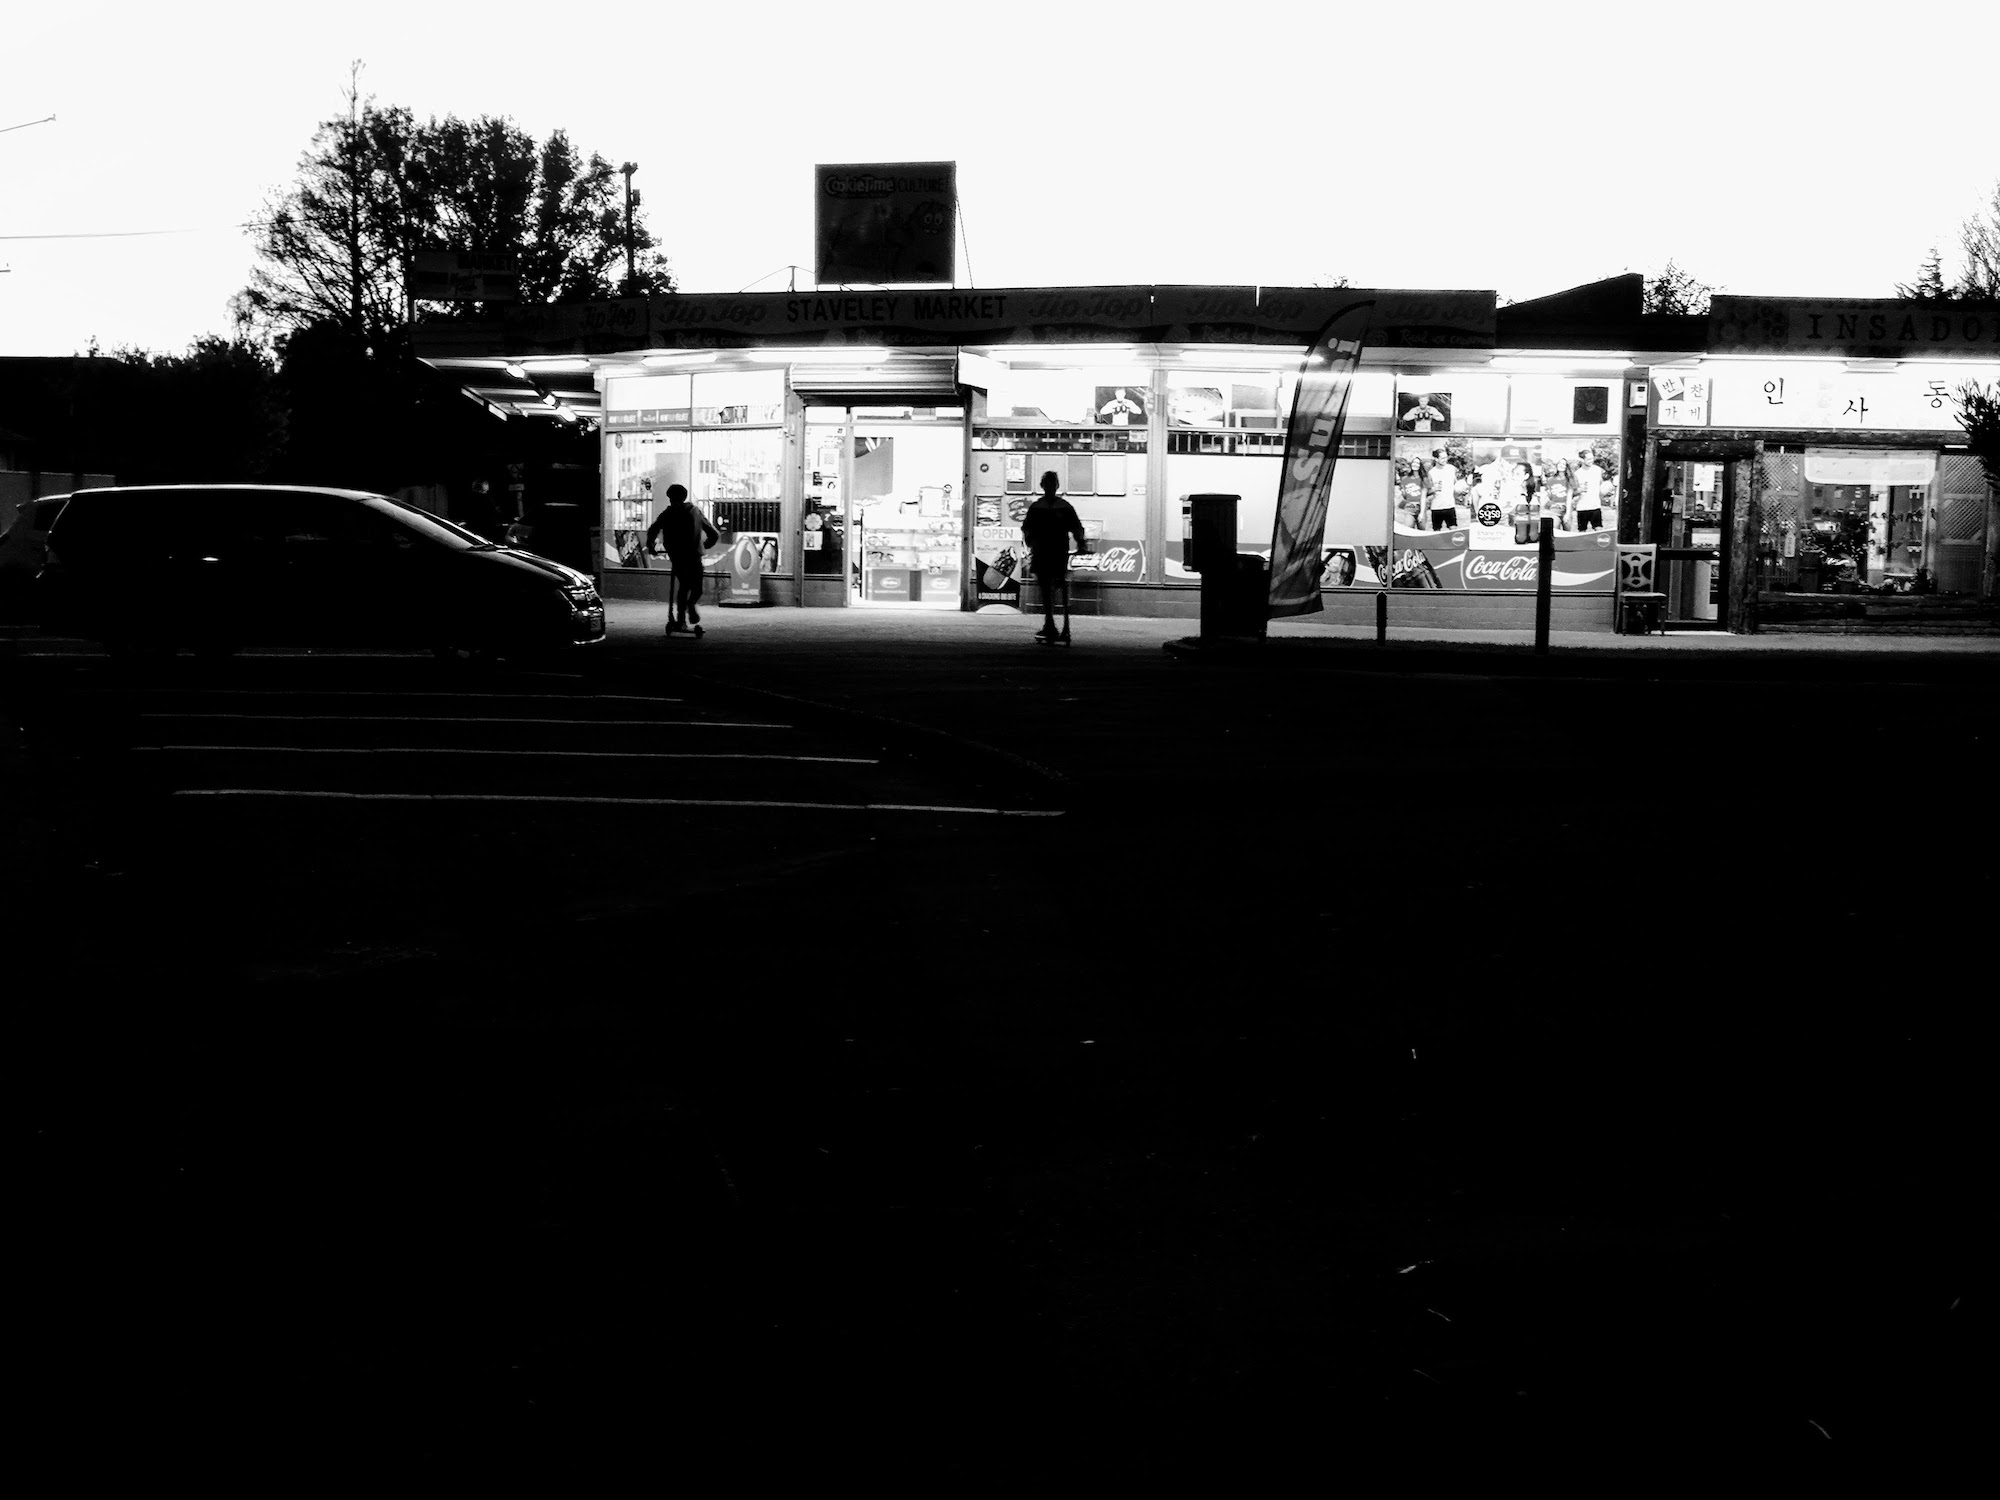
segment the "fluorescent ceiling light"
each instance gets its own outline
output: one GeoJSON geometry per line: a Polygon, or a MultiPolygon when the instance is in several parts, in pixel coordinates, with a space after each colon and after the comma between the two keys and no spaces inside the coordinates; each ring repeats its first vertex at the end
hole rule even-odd
{"type": "Polygon", "coordinates": [[[525,381],[530,378],[527,369],[521,364],[517,362],[510,362],[505,365],[505,372],[511,377],[517,380],[525,381]]]}
{"type": "Polygon", "coordinates": [[[1892,359],[1878,359],[1856,358],[1843,361],[1844,370],[1853,373],[1893,373],[1898,367],[1899,361],[1892,359]]]}
{"type": "Polygon", "coordinates": [[[888,348],[859,346],[826,347],[814,346],[806,348],[767,348],[746,352],[748,358],[761,363],[817,363],[876,364],[892,362],[896,352],[888,348]]]}
{"type": "Polygon", "coordinates": [[[591,360],[580,358],[554,358],[536,360],[530,368],[536,373],[578,373],[590,371],[593,367],[591,360]]]}
{"type": "Polygon", "coordinates": [[[716,357],[715,351],[710,351],[694,351],[670,354],[655,354],[645,356],[642,362],[645,366],[655,368],[668,368],[712,363],[716,357]]]}
{"type": "Polygon", "coordinates": [[[1178,357],[1185,362],[1221,368],[1256,368],[1289,366],[1298,362],[1305,352],[1304,346],[1272,345],[1268,351],[1182,349],[1178,357]]]}
{"type": "Polygon", "coordinates": [[[1053,360],[1058,361],[1089,361],[1097,363],[1133,363],[1138,357],[1138,348],[1131,344],[1079,345],[1042,345],[1030,343],[1009,343],[988,346],[993,352],[988,356],[1012,363],[1053,360]]]}

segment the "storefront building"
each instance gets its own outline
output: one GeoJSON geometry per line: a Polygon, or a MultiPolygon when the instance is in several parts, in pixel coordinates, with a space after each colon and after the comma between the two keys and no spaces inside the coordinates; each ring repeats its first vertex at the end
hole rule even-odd
{"type": "Polygon", "coordinates": [[[1670,618],[1744,631],[1805,595],[1866,589],[1977,597],[1991,594],[1996,523],[1992,494],[1959,420],[1954,395],[1970,383],[1991,388],[2000,378],[2000,307],[1993,304],[1716,297],[1700,355],[1654,365],[1648,395],[1648,434],[1641,495],[1642,537],[1660,546],[1670,618]]]}
{"type": "MultiPolygon", "coordinates": [[[[709,559],[725,599],[818,607],[962,610],[1019,603],[1028,576],[1018,524],[1044,473],[1055,472],[1092,541],[1072,578],[1080,612],[1194,615],[1199,579],[1184,564],[1181,498],[1194,493],[1237,494],[1241,549],[1268,552],[1292,390],[1306,345],[1334,311],[1359,298],[1373,309],[1345,421],[1326,528],[1322,595],[1330,618],[1372,621],[1376,592],[1393,590],[1392,617],[1406,624],[1525,625],[1533,613],[1539,519],[1555,521],[1555,628],[1610,629],[1617,539],[1663,547],[1682,621],[1754,627],[1754,602],[1730,617],[1728,588],[1806,587],[1812,506],[1853,505],[1852,487],[1885,481],[1883,576],[1900,567],[1913,514],[1951,496],[1950,518],[1925,522],[1921,551],[1937,584],[1977,582],[1992,539],[1984,504],[1959,503],[1973,473],[1950,407],[1929,405],[1934,385],[2000,371],[2000,347],[1959,331],[1910,378],[1867,390],[1869,417],[1906,426],[1841,426],[1848,381],[1886,371],[1900,356],[1744,343],[1733,322],[1641,315],[1637,276],[1500,309],[1489,291],[1147,287],[666,297],[535,309],[505,324],[419,329],[422,353],[496,413],[533,412],[600,427],[602,512],[594,556],[608,597],[665,598],[666,574],[645,539],[670,483],[682,482],[723,533],[709,559]],[[1773,379],[1800,393],[1800,415],[1758,425],[1747,408],[1773,379]],[[1836,454],[1859,446],[1898,456],[1895,479],[1836,454]],[[1914,485],[1916,453],[1936,459],[1914,485]]],[[[1765,323],[1795,304],[1759,303],[1765,323]]]]}

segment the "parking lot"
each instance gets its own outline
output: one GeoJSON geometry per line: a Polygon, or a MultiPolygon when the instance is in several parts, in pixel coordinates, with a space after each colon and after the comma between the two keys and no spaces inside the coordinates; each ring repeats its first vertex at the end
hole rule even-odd
{"type": "MultiPolygon", "coordinates": [[[[1969,1413],[1983,1105],[1965,1029],[1993,887],[1978,842],[1938,838],[1885,867],[1845,801],[1876,767],[1929,767],[1942,814],[1994,731],[1990,694],[1882,666],[1815,683],[1339,670],[1276,678],[1175,662],[1149,622],[1079,622],[1075,652],[1037,651],[1008,620],[811,623],[720,612],[702,644],[660,639],[642,609],[615,608],[611,646],[569,675],[457,674],[423,658],[271,655],[128,678],[86,651],[10,664],[11,781],[34,787],[38,822],[11,824],[9,918],[34,1131],[31,1207],[49,1400],[121,1395],[191,1442],[207,1422],[278,1445],[343,1423],[373,1450],[446,1466],[561,1449],[580,1423],[684,1434],[823,1417],[1019,1433],[1021,1412],[1175,1403],[1313,1413],[1314,1431],[1575,1441],[1673,1428],[1684,1442],[1950,1441],[1969,1413]],[[1659,769],[1635,840],[1626,737],[1646,722],[1711,726],[1715,749],[1659,769]],[[1719,795],[1728,763],[1761,767],[1751,817],[1719,795]],[[1785,797],[1813,810],[1777,836],[1785,797]]],[[[954,1475],[1067,1473],[1052,1445],[953,1446],[954,1475]]]]}

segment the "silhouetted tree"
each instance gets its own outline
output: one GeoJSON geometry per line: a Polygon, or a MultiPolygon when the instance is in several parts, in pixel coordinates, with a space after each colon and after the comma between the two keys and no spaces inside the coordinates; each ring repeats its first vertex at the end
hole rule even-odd
{"type": "MultiPolygon", "coordinates": [[[[622,287],[626,234],[622,181],[603,156],[581,153],[559,129],[540,144],[505,117],[417,121],[410,110],[361,97],[358,62],[350,73],[343,114],[322,122],[300,162],[296,181],[272,197],[254,233],[259,263],[235,306],[240,327],[253,328],[272,341],[316,324],[335,324],[372,356],[392,351],[410,321],[464,317],[472,309],[406,302],[405,277],[411,255],[430,248],[517,254],[523,259],[522,297],[529,302],[613,297],[622,287]]],[[[632,217],[638,292],[674,290],[673,273],[642,218],[641,194],[634,190],[632,217]]]]}
{"type": "Polygon", "coordinates": [[[1980,460],[1990,486],[2000,488],[2000,381],[1988,389],[1975,382],[1966,382],[1953,397],[1960,422],[1968,434],[1970,451],[1980,460]]]}
{"type": "Polygon", "coordinates": [[[1724,289],[1699,281],[1670,258],[1661,271],[1645,276],[1642,305],[1644,312],[1670,315],[1707,314],[1713,293],[1724,289]]]}
{"type": "Polygon", "coordinates": [[[1943,279],[1941,259],[1938,249],[1934,245],[1920,267],[1917,277],[1913,283],[1896,283],[1897,296],[1908,300],[1939,301],[1948,299],[1952,293],[1943,279]]]}
{"type": "Polygon", "coordinates": [[[1969,217],[1961,227],[1961,248],[1966,263],[1953,291],[1959,298],[2000,300],[2000,178],[1996,180],[1989,203],[1984,210],[1969,217]]]}

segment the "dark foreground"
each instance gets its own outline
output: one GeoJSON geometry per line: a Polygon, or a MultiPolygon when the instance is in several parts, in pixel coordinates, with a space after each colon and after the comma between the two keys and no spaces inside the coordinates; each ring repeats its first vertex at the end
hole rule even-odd
{"type": "MultiPolygon", "coordinates": [[[[795,715],[801,734],[880,755],[913,800],[1067,808],[1062,820],[535,812],[229,808],[169,797],[108,668],[12,669],[8,702],[33,737],[7,768],[41,813],[13,831],[5,942],[25,1163],[14,1198],[34,1425],[87,1463],[451,1473],[640,1464],[664,1475],[1048,1487],[1175,1477],[1210,1459],[1240,1480],[1379,1446],[1418,1456],[1588,1444],[1637,1454],[1846,1443],[1945,1454],[1984,1427],[1992,1119],[1977,1028],[1991,992],[1993,692],[1972,682],[1678,682],[1324,674],[1286,685],[1146,654],[883,643],[864,657],[728,647],[694,659],[629,644],[561,692],[672,690],[719,712],[795,715]]],[[[232,663],[207,687],[285,691],[325,664],[232,663]]],[[[405,690],[427,663],[343,668],[343,691],[405,690]]]]}

